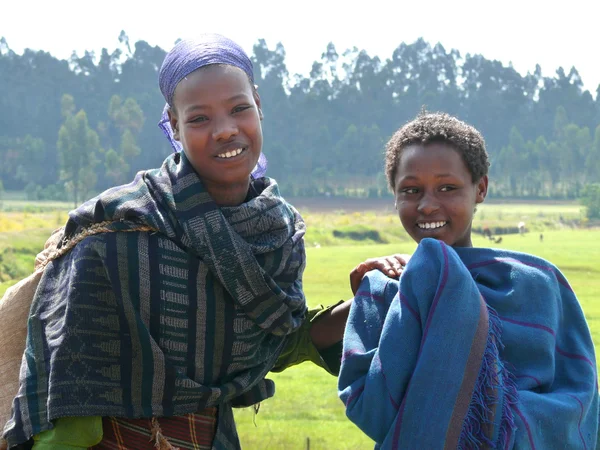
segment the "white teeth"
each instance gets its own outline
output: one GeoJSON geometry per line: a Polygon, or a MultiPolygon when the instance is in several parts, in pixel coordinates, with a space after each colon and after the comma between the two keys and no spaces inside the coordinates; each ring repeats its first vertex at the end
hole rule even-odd
{"type": "Polygon", "coordinates": [[[238,149],[217,155],[220,158],[228,158],[239,155],[243,150],[244,149],[240,148],[238,149]]]}
{"type": "Polygon", "coordinates": [[[418,223],[417,226],[422,229],[434,229],[439,228],[445,225],[448,222],[442,221],[438,222],[418,223]]]}

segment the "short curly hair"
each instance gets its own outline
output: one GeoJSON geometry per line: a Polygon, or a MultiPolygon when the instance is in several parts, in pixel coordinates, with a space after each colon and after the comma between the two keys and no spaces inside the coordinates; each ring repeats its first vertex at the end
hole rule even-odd
{"type": "Polygon", "coordinates": [[[409,122],[396,131],[386,145],[385,164],[385,171],[390,190],[395,191],[395,181],[397,169],[401,153],[406,147],[417,144],[424,145],[432,143],[445,143],[456,149],[461,155],[472,177],[474,183],[478,181],[488,173],[489,163],[484,139],[480,132],[473,127],[448,114],[439,112],[433,113],[422,111],[415,119],[409,122]]]}

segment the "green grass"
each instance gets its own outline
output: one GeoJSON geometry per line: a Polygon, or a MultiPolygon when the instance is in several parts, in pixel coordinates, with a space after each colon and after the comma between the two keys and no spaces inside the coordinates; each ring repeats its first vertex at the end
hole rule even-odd
{"type": "Polygon", "coordinates": [[[23,211],[32,213],[52,211],[67,211],[73,208],[73,203],[57,201],[35,201],[35,202],[22,199],[5,199],[1,201],[2,206],[2,210],[10,212],[16,212],[23,211]]]}
{"type": "MultiPolygon", "coordinates": [[[[262,449],[306,449],[306,439],[310,438],[310,449],[372,449],[372,443],[345,418],[343,406],[336,394],[336,379],[306,362],[281,374],[274,374],[270,376],[277,383],[277,392],[274,398],[263,402],[254,427],[252,409],[235,411],[241,440],[245,450],[262,449]]],[[[539,242],[539,234],[511,235],[505,236],[499,247],[535,254],[550,260],[562,270],[573,287],[582,305],[592,332],[595,345],[600,345],[600,305],[597,300],[600,289],[600,230],[553,230],[544,232],[544,242],[539,242]]],[[[397,253],[409,253],[414,250],[415,244],[401,241],[395,244],[348,246],[338,246],[330,248],[309,248],[304,283],[307,298],[310,304],[329,304],[351,296],[347,281],[349,271],[359,262],[368,257],[397,253]]],[[[476,236],[474,240],[474,246],[486,246],[489,241],[476,236]]]]}
{"type": "MultiPolygon", "coordinates": [[[[269,375],[278,384],[275,397],[262,403],[259,413],[255,418],[251,409],[235,410],[241,441],[245,450],[268,449],[305,450],[310,439],[310,449],[371,449],[373,443],[346,419],[341,401],[337,398],[336,379],[317,367],[306,363],[279,374],[269,375]]],[[[304,278],[305,291],[309,305],[328,304],[352,297],[347,281],[349,272],[358,263],[367,258],[395,253],[411,253],[416,247],[400,227],[398,218],[392,213],[376,212],[339,213],[308,213],[304,215],[308,226],[306,239],[308,263],[304,278]],[[388,243],[375,245],[370,238],[357,241],[346,238],[337,238],[332,234],[335,229],[368,233],[369,229],[378,231],[378,236],[388,243]]],[[[500,205],[489,204],[480,207],[475,222],[497,220],[510,225],[523,219],[535,232],[523,235],[505,235],[499,247],[531,253],[549,259],[564,272],[580,300],[590,327],[595,345],[600,345],[600,305],[597,300],[600,289],[600,230],[571,229],[570,223],[580,217],[579,205],[573,204],[522,204],[500,205]],[[538,230],[543,230],[545,240],[540,243],[538,230]]],[[[23,210],[0,214],[0,254],[8,248],[20,249],[18,262],[27,266],[26,274],[31,272],[34,256],[42,247],[50,232],[66,219],[66,209],[33,213],[23,210]]],[[[479,236],[474,236],[474,246],[486,246],[490,242],[479,236]]],[[[14,281],[0,282],[0,295],[14,281]]]]}

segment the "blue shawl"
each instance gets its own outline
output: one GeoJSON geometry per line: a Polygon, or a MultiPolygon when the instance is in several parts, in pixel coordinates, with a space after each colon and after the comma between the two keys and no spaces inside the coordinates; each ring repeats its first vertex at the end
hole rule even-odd
{"type": "Polygon", "coordinates": [[[353,302],[344,339],[344,354],[339,380],[339,394],[346,407],[347,416],[383,449],[428,449],[521,448],[544,450],[568,448],[594,449],[597,444],[599,404],[594,346],[580,305],[565,278],[555,266],[534,256],[509,251],[480,248],[452,248],[437,240],[423,239],[399,280],[390,280],[375,270],[365,277],[353,302]]]}
{"type": "Polygon", "coordinates": [[[298,213],[280,195],[275,181],[264,177],[252,182],[259,195],[237,207],[219,208],[211,198],[183,152],[169,156],[161,168],[139,173],[131,184],[111,189],[71,213],[65,231],[63,246],[81,232],[102,224],[113,232],[86,237],[69,252],[47,265],[32,303],[18,393],[13,405],[13,414],[4,431],[10,446],[52,427],[51,421],[64,416],[113,416],[130,418],[179,415],[197,412],[211,405],[220,407],[214,449],[239,448],[231,407],[252,405],[274,394],[273,382],[265,379],[283,348],[288,335],[302,324],[307,310],[301,284],[305,260],[303,240],[305,225],[298,213]],[[156,232],[126,231],[148,226],[156,232]]]}

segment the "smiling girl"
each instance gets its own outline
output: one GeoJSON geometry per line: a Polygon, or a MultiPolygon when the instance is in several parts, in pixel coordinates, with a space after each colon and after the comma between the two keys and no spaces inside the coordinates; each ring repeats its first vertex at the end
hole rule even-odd
{"type": "Polygon", "coordinates": [[[485,200],[488,184],[488,160],[483,138],[476,129],[446,114],[422,114],[396,132],[386,147],[386,172],[403,228],[419,244],[398,282],[375,272],[368,272],[357,290],[345,331],[343,360],[339,378],[339,392],[349,418],[377,443],[376,448],[385,449],[588,449],[597,448],[599,407],[595,352],[585,317],[567,280],[553,264],[532,255],[490,248],[472,248],[471,225],[477,204],[485,200]]]}
{"type": "Polygon", "coordinates": [[[340,362],[341,340],[350,302],[308,311],[302,288],[305,224],[296,210],[284,200],[274,179],[264,177],[267,162],[262,154],[261,101],[254,84],[251,60],[237,44],[220,35],[205,35],[197,40],[181,41],[166,55],[158,80],[166,103],[160,125],[176,151],[160,168],[139,172],[132,183],[108,190],[70,213],[59,248],[74,247],[46,265],[31,307],[19,390],[3,434],[11,448],[58,449],[240,449],[232,408],[255,405],[274,395],[274,383],[265,376],[308,359],[335,374],[340,362]]]}

